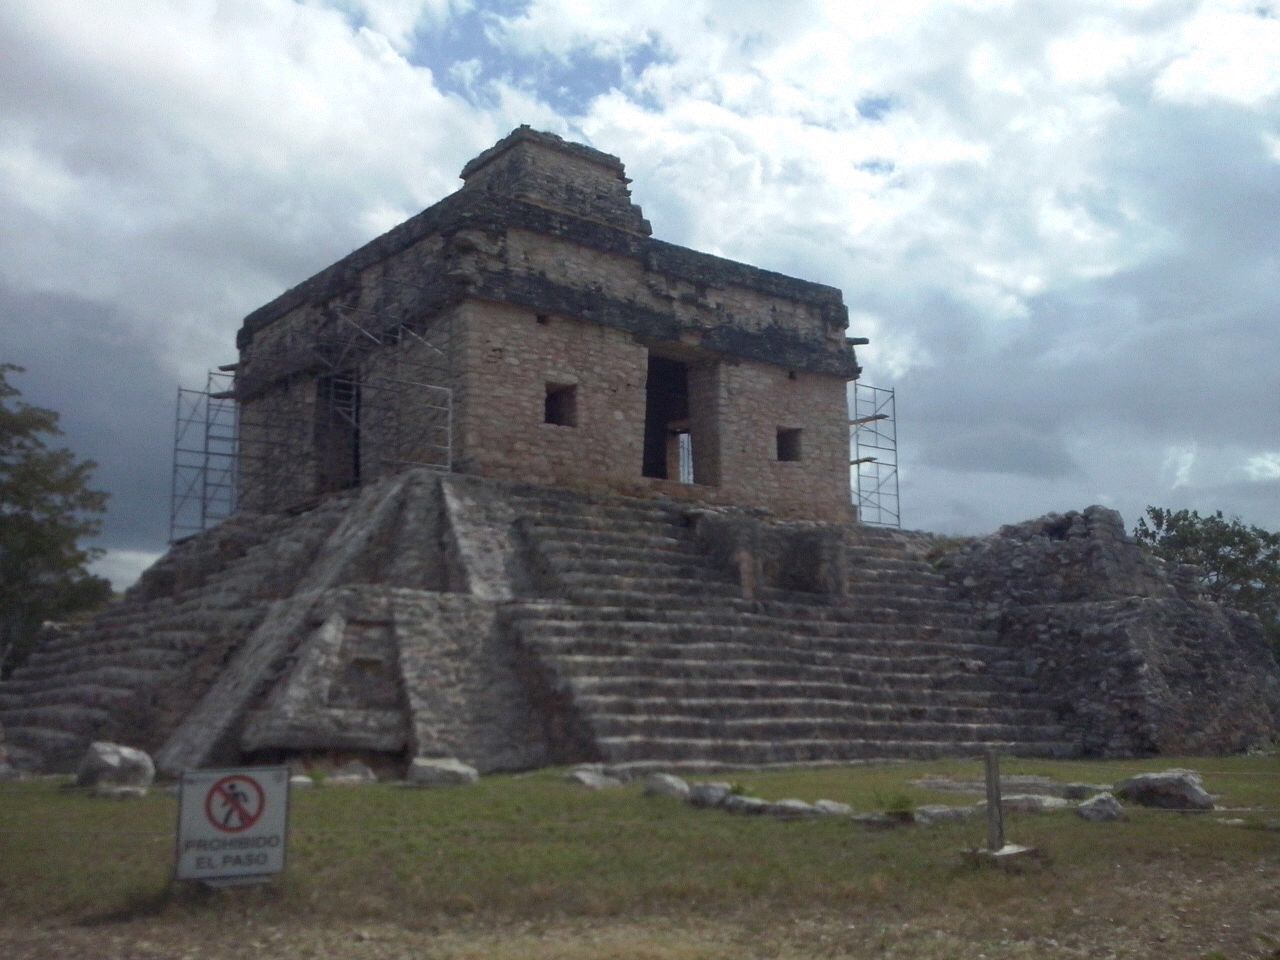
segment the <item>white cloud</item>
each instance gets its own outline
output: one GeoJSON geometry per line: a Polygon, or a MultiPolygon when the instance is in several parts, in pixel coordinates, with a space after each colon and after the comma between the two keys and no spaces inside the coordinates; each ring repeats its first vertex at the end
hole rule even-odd
{"type": "Polygon", "coordinates": [[[1181,32],[1181,48],[1156,80],[1156,90],[1161,96],[1174,100],[1196,103],[1215,98],[1256,106],[1280,94],[1280,19],[1262,14],[1263,7],[1256,2],[1236,2],[1230,0],[1203,3],[1198,14],[1183,24],[1181,32]]]}
{"type": "Polygon", "coordinates": [[[143,572],[159,559],[162,553],[154,551],[126,550],[110,550],[89,565],[90,573],[109,579],[114,590],[120,592],[135,584],[143,572]]]}
{"type": "Polygon", "coordinates": [[[1189,486],[1191,478],[1191,473],[1197,461],[1198,450],[1196,443],[1189,443],[1171,447],[1167,450],[1162,468],[1163,473],[1168,489],[1175,490],[1189,486]]]}
{"type": "Polygon", "coordinates": [[[521,121],[595,144],[625,160],[636,197],[662,238],[841,287],[853,317],[850,333],[874,339],[860,354],[869,382],[899,384],[907,522],[944,527],[990,527],[1100,491],[1128,511],[1165,496],[1227,498],[1200,504],[1276,525],[1280,513],[1240,477],[1250,451],[1272,449],[1280,405],[1265,358],[1280,352],[1274,272],[1275,176],[1280,130],[1274,122],[1277,23],[1244,4],[1194,0],[845,3],[834,0],[534,0],[521,6],[429,0],[263,0],[84,3],[24,0],[0,6],[0,290],[90,304],[117,345],[142,344],[187,383],[232,353],[232,335],[242,314],[455,187],[462,163],[521,121]],[[455,33],[482,22],[491,40],[455,33]]]}
{"type": "Polygon", "coordinates": [[[1252,456],[1247,459],[1244,466],[1245,473],[1250,481],[1263,481],[1280,480],[1280,452],[1269,452],[1252,456]]]}
{"type": "Polygon", "coordinates": [[[410,48],[417,28],[425,24],[437,25],[473,6],[472,0],[341,0],[338,6],[359,16],[369,29],[382,35],[397,50],[403,52],[410,48]]]}

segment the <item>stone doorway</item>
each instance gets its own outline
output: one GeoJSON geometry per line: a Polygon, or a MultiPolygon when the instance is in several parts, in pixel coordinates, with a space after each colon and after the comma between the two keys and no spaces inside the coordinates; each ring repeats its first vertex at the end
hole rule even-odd
{"type": "Polygon", "coordinates": [[[360,481],[360,416],[361,396],[359,378],[353,373],[323,375],[317,379],[315,434],[317,477],[317,492],[324,493],[357,486],[360,481]]]}
{"type": "Polygon", "coordinates": [[[657,479],[667,479],[687,483],[695,482],[693,467],[693,438],[690,430],[689,367],[681,361],[650,353],[646,381],[646,405],[642,476],[657,479]]]}

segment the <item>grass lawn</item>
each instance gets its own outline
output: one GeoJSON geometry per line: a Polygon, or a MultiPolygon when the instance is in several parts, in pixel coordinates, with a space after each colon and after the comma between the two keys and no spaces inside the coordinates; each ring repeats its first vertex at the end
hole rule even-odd
{"type": "MultiPolygon", "coordinates": [[[[984,822],[872,833],[841,818],[788,822],[696,810],[672,800],[642,797],[638,785],[597,794],[563,781],[563,770],[485,778],[475,787],[422,792],[389,785],[299,791],[293,798],[288,872],[274,884],[212,892],[170,885],[176,799],[161,792],[131,803],[94,800],[47,781],[0,785],[0,957],[221,957],[626,958],[630,960],[835,957],[953,958],[1096,957],[1280,958],[1280,833],[1260,828],[1280,818],[1280,757],[1259,756],[1112,762],[1004,761],[1004,773],[1035,773],[1063,781],[1112,782],[1132,773],[1181,765],[1199,769],[1222,807],[1247,809],[1195,816],[1133,809],[1127,823],[1089,824],[1069,813],[1007,817],[1009,839],[1038,847],[1045,857],[1017,872],[965,866],[958,851],[982,842],[984,822]],[[1223,826],[1226,817],[1246,819],[1245,827],[1223,826]]],[[[834,799],[870,812],[904,795],[917,803],[973,803],[977,797],[920,790],[908,782],[925,774],[980,778],[979,762],[944,761],[726,775],[762,798],[834,799]]]]}

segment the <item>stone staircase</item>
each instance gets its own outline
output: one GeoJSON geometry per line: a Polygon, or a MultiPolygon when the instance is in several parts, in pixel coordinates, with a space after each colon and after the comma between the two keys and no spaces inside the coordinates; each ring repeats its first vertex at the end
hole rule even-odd
{"type": "Polygon", "coordinates": [[[515,494],[519,525],[544,575],[544,590],[559,599],[514,604],[507,613],[517,640],[541,666],[546,683],[565,702],[577,747],[608,763],[636,767],[732,767],[971,754],[988,746],[1023,755],[1068,755],[1077,751],[1056,722],[1051,703],[1022,678],[971,607],[956,600],[942,578],[919,556],[927,537],[869,528],[851,528],[845,537],[849,574],[845,598],[770,589],[747,601],[737,581],[700,549],[684,511],[676,505],[618,498],[573,498],[551,491],[515,494]]]}
{"type": "Polygon", "coordinates": [[[90,621],[49,631],[28,660],[0,685],[0,720],[14,764],[46,772],[72,770],[92,740],[114,739],[153,751],[215,678],[226,658],[263,618],[271,601],[288,593],[346,507],[341,499],[329,501],[301,516],[248,516],[231,519],[212,531],[179,544],[118,602],[90,621]]]}

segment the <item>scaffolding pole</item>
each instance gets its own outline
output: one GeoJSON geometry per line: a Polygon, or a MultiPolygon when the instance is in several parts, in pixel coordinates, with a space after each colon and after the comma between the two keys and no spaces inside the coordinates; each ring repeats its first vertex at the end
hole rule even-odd
{"type": "Polygon", "coordinates": [[[868,525],[900,527],[901,523],[898,471],[895,394],[893,388],[882,388],[855,382],[850,421],[851,485],[859,520],[868,525]]]}
{"type": "Polygon", "coordinates": [[[450,387],[452,328],[448,317],[413,325],[386,314],[328,303],[282,334],[256,342],[239,362],[209,372],[204,390],[178,388],[171,487],[170,542],[210,529],[242,508],[258,511],[281,508],[297,492],[299,471],[315,470],[317,493],[358,485],[362,477],[379,477],[417,466],[447,473],[453,465],[453,393],[450,387]],[[346,472],[325,469],[341,459],[346,472]]]}

